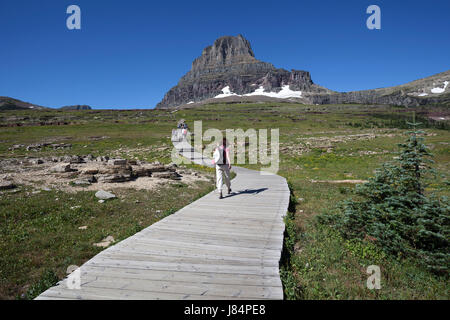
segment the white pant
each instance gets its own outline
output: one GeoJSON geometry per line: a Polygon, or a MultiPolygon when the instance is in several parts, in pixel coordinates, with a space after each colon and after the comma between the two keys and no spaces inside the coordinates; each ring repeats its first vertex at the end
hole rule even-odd
{"type": "Polygon", "coordinates": [[[216,182],[218,191],[220,192],[222,191],[223,181],[223,177],[224,175],[226,187],[227,186],[229,190],[231,186],[230,181],[230,170],[228,165],[216,165],[216,182]]]}

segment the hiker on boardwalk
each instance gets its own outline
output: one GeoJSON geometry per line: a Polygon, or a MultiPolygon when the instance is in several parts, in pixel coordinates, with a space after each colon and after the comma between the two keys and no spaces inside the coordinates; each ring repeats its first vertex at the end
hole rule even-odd
{"type": "Polygon", "coordinates": [[[213,162],[216,166],[216,181],[217,187],[219,194],[219,198],[221,199],[223,198],[222,191],[223,181],[223,177],[228,190],[228,194],[232,193],[231,192],[230,174],[231,164],[230,160],[229,149],[227,146],[227,141],[225,137],[224,137],[221,145],[216,148],[214,152],[213,162]]]}
{"type": "Polygon", "coordinates": [[[185,122],[182,126],[182,133],[185,138],[187,136],[188,128],[187,124],[185,122]]]}
{"type": "Polygon", "coordinates": [[[177,129],[182,130],[180,131],[181,137],[181,139],[186,138],[187,136],[188,131],[188,127],[185,121],[185,119],[180,119],[177,124],[177,129]]]}

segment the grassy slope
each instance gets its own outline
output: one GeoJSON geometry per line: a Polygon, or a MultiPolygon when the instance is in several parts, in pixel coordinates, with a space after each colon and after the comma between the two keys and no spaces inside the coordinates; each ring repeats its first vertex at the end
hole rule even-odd
{"type": "MultiPolygon", "coordinates": [[[[332,143],[334,147],[331,153],[315,148],[300,155],[287,151],[281,152],[281,165],[279,173],[291,182],[295,198],[301,198],[294,211],[293,253],[288,277],[284,277],[288,298],[323,299],[371,298],[394,299],[429,298],[448,298],[446,281],[435,277],[416,266],[414,262],[397,261],[382,254],[378,248],[367,247],[358,243],[346,243],[335,231],[316,225],[314,217],[323,212],[333,210],[338,201],[348,197],[345,188],[354,186],[310,182],[310,180],[367,179],[382,162],[391,159],[397,143],[403,140],[404,126],[404,117],[410,116],[410,110],[399,108],[360,106],[307,106],[284,104],[247,104],[243,105],[213,105],[171,113],[170,111],[88,111],[78,112],[6,113],[0,114],[0,125],[8,116],[42,117],[22,122],[70,116],[71,125],[0,128],[0,156],[9,157],[26,155],[25,151],[7,151],[8,147],[16,143],[33,143],[49,137],[65,137],[73,146],[70,154],[85,154],[104,155],[123,148],[136,149],[149,146],[170,145],[169,134],[177,120],[184,118],[192,128],[193,120],[203,120],[203,129],[250,128],[279,128],[281,147],[288,146],[296,147],[314,137],[331,137],[373,133],[381,136],[368,140],[348,140],[332,143]],[[382,271],[382,289],[376,292],[366,289],[366,267],[371,264],[379,264],[382,271]],[[108,136],[109,138],[96,141],[88,139],[93,136],[108,136]],[[373,155],[359,155],[365,151],[381,152],[373,155]]],[[[24,203],[24,214],[10,210],[18,199],[0,199],[2,214],[9,219],[11,231],[2,226],[2,237],[8,237],[9,252],[1,257],[8,262],[20,250],[19,261],[27,261],[27,268],[21,269],[20,262],[1,267],[3,289],[6,282],[18,284],[3,291],[4,296],[11,297],[12,292],[21,292],[17,288],[38,279],[38,274],[47,267],[58,266],[60,276],[67,265],[79,263],[96,253],[89,244],[112,232],[119,238],[132,234],[141,210],[124,219],[128,221],[122,231],[108,215],[117,206],[126,204],[116,203],[97,212],[91,194],[81,193],[65,207],[59,207],[49,200],[53,195],[24,203]],[[57,227],[53,231],[53,237],[61,235],[60,230],[68,228],[78,233],[76,226],[86,223],[83,216],[73,214],[69,207],[83,202],[89,204],[86,209],[86,220],[92,215],[102,232],[86,232],[82,241],[74,235],[60,242],[63,249],[56,249],[61,253],[54,265],[42,258],[34,264],[30,251],[45,248],[50,254],[52,236],[43,236],[37,232],[44,218],[36,214],[44,208],[52,208],[57,227]],[[69,250],[67,243],[85,243],[69,250]],[[25,235],[33,232],[34,243],[25,235]],[[32,226],[21,229],[22,224],[32,226]],[[66,215],[69,222],[61,220],[66,215]]],[[[450,167],[449,131],[427,127],[426,132],[437,135],[426,137],[435,155],[436,168],[441,175],[448,175],[450,167]]],[[[132,151],[140,159],[170,161],[169,152],[150,149],[144,152],[132,151]]],[[[448,186],[443,182],[448,178],[438,176],[428,190],[449,195],[448,186]]],[[[40,155],[57,154],[64,151],[43,150],[40,155]]],[[[200,191],[177,203],[181,207],[200,191]]],[[[145,195],[135,195],[143,197],[141,203],[149,203],[145,195]]],[[[151,224],[153,220],[149,216],[144,225],[151,224]]],[[[130,196],[129,207],[134,203],[130,196]]]]}

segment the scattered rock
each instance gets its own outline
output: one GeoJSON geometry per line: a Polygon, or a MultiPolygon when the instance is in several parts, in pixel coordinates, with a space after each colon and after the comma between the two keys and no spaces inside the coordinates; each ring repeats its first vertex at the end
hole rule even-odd
{"type": "Polygon", "coordinates": [[[91,183],[95,183],[97,182],[97,178],[93,175],[88,177],[87,178],[86,180],[91,183]]]}
{"type": "MultiPolygon", "coordinates": [[[[136,185],[154,185],[158,183],[158,179],[164,179],[181,180],[180,172],[187,170],[174,164],[165,165],[158,162],[148,163],[144,161],[117,158],[109,159],[108,156],[95,158],[91,155],[66,155],[64,156],[51,156],[43,158],[29,157],[14,159],[0,160],[0,167],[5,169],[5,172],[16,172],[9,174],[4,173],[0,175],[0,181],[19,181],[22,185],[22,180],[27,184],[35,182],[45,181],[46,183],[38,189],[45,191],[50,191],[62,188],[70,189],[84,186],[88,186],[94,183],[122,183],[131,182],[141,177],[151,177],[154,179],[142,179],[142,181],[136,182],[136,185]],[[31,163],[39,164],[44,163],[40,167],[31,166],[31,163]],[[47,188],[51,183],[52,189],[47,188]],[[17,173],[17,168],[21,169],[17,173]]],[[[107,189],[107,186],[99,186],[98,189],[107,189]]],[[[6,184],[1,188],[8,188],[6,184]]],[[[195,176],[200,177],[200,175],[194,173],[195,176]]],[[[192,179],[188,175],[186,179],[192,179]]]]}
{"type": "Polygon", "coordinates": [[[17,149],[25,148],[25,145],[23,144],[16,144],[11,147],[7,149],[10,151],[13,151],[17,149]]]}
{"type": "Polygon", "coordinates": [[[17,187],[13,182],[9,181],[0,181],[0,190],[4,190],[15,189],[17,187]]]}
{"type": "Polygon", "coordinates": [[[90,175],[94,175],[99,173],[99,171],[98,167],[88,166],[90,167],[86,167],[80,170],[82,171],[79,171],[83,174],[90,175]]]}
{"type": "Polygon", "coordinates": [[[156,163],[152,164],[144,165],[145,168],[151,173],[155,172],[159,172],[170,171],[175,172],[176,170],[174,167],[166,166],[159,163],[156,163]]]}
{"type": "Polygon", "coordinates": [[[109,192],[103,190],[99,190],[95,195],[96,197],[102,200],[106,200],[115,198],[117,197],[113,194],[109,192]]]}
{"type": "Polygon", "coordinates": [[[55,173],[59,173],[70,172],[72,171],[71,167],[69,163],[62,163],[64,164],[59,164],[51,168],[50,171],[55,173]]]}
{"type": "Polygon", "coordinates": [[[109,166],[110,165],[119,166],[123,166],[127,165],[127,160],[125,159],[112,159],[108,161],[109,166]]]}
{"type": "Polygon", "coordinates": [[[84,160],[85,162],[92,161],[96,158],[92,155],[90,154],[86,156],[85,155],[84,160]]]}
{"type": "Polygon", "coordinates": [[[172,168],[176,168],[179,166],[175,163],[170,163],[168,166],[172,168]]]}
{"type": "Polygon", "coordinates": [[[56,143],[48,145],[55,150],[62,149],[71,148],[72,146],[71,144],[59,143],[56,143]]]}
{"type": "Polygon", "coordinates": [[[99,182],[108,183],[117,183],[124,182],[132,180],[132,178],[131,174],[115,174],[113,175],[105,175],[99,176],[98,180],[99,182]]]}
{"type": "Polygon", "coordinates": [[[83,158],[80,156],[72,156],[69,162],[72,164],[78,164],[83,163],[85,162],[83,158]]]}
{"type": "Polygon", "coordinates": [[[135,176],[138,177],[143,177],[150,176],[151,174],[151,172],[144,166],[137,166],[133,165],[132,167],[132,171],[135,176]]]}
{"type": "Polygon", "coordinates": [[[107,237],[102,240],[102,241],[98,243],[94,243],[94,246],[100,247],[104,247],[104,248],[108,247],[111,243],[115,242],[114,238],[111,236],[107,236],[107,237]]]}
{"type": "Polygon", "coordinates": [[[181,178],[181,177],[178,173],[170,171],[166,171],[168,172],[158,172],[152,173],[152,177],[156,178],[169,179],[176,180],[180,180],[181,178]]]}
{"type": "Polygon", "coordinates": [[[1,176],[3,177],[0,177],[1,180],[8,181],[12,181],[14,180],[12,176],[8,174],[5,175],[1,176]]]}
{"type": "Polygon", "coordinates": [[[77,229],[81,230],[85,230],[89,227],[85,226],[81,226],[77,229]]]}
{"type": "Polygon", "coordinates": [[[41,149],[41,145],[37,144],[32,144],[34,145],[30,145],[26,147],[26,151],[36,151],[41,149]]]}
{"type": "Polygon", "coordinates": [[[110,136],[91,136],[93,137],[88,137],[90,140],[95,141],[106,139],[110,138],[108,137],[110,136]]]}
{"type": "Polygon", "coordinates": [[[87,186],[92,184],[86,179],[81,179],[83,180],[76,180],[72,182],[74,184],[72,185],[79,186],[87,186]]]}
{"type": "Polygon", "coordinates": [[[45,162],[41,159],[34,159],[30,161],[32,162],[31,163],[35,165],[42,164],[45,162]]]}

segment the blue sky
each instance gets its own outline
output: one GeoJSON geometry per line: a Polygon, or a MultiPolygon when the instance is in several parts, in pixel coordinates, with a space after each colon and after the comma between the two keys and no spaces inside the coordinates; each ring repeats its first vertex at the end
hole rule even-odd
{"type": "Polygon", "coordinates": [[[78,104],[87,104],[97,108],[153,108],[190,68],[193,60],[201,54],[202,50],[220,36],[242,34],[251,42],[256,58],[286,69],[297,69],[310,71],[314,82],[336,91],[362,90],[401,84],[450,69],[450,1],[403,1],[354,0],[348,1],[262,1],[214,1],[84,0],[0,0],[0,96],[8,96],[49,107],[78,104]],[[68,30],[66,26],[66,7],[76,3],[81,9],[81,30],[68,30]],[[368,30],[366,26],[366,7],[376,3],[381,9],[381,30],[368,30]]]}

